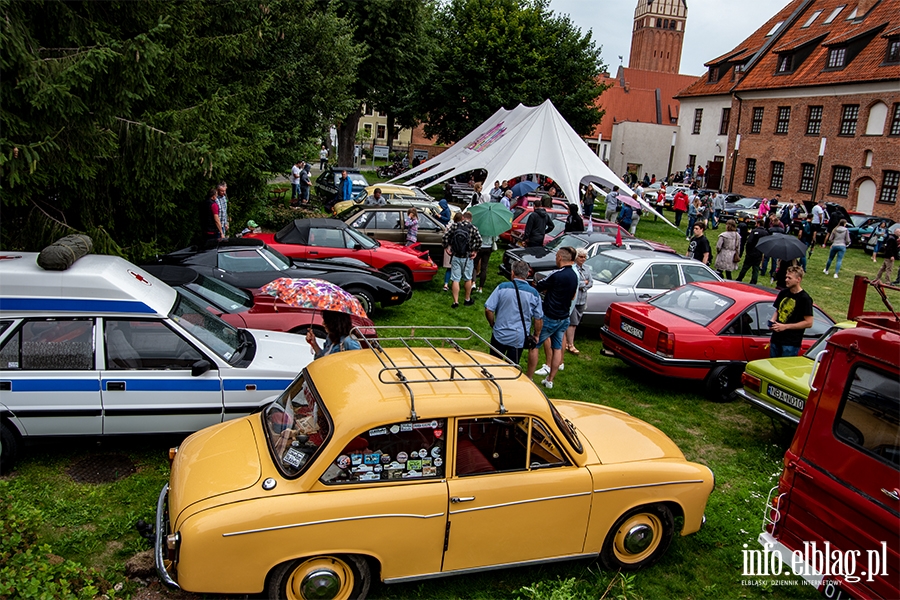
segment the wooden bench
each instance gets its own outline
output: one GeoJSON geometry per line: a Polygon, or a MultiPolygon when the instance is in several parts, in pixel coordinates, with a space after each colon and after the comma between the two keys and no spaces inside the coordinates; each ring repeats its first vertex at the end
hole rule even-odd
{"type": "Polygon", "coordinates": [[[273,201],[277,201],[283,203],[286,207],[290,203],[286,193],[292,188],[286,187],[281,187],[279,188],[274,188],[269,190],[269,199],[273,201]]]}

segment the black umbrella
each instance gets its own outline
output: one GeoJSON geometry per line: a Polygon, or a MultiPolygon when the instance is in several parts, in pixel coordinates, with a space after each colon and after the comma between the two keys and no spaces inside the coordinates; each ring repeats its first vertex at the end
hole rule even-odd
{"type": "Polygon", "coordinates": [[[807,249],[806,245],[796,237],[790,235],[779,233],[775,233],[768,236],[763,237],[756,243],[756,249],[765,256],[781,260],[790,260],[802,257],[805,253],[807,249]]]}

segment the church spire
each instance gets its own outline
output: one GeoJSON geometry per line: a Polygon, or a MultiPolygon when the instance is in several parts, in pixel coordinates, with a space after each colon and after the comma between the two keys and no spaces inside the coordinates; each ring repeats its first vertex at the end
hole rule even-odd
{"type": "Polygon", "coordinates": [[[638,0],[635,11],[629,67],[637,69],[673,73],[679,72],[687,10],[686,0],[638,0]]]}

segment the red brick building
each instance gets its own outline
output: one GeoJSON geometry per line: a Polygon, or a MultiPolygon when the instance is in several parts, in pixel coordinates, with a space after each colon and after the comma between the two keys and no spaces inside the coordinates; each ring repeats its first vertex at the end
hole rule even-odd
{"type": "Polygon", "coordinates": [[[794,0],[731,52],[706,64],[710,71],[677,96],[681,98],[731,94],[731,106],[728,121],[728,165],[723,187],[748,196],[817,199],[836,202],[853,211],[889,216],[900,222],[900,208],[897,203],[900,184],[900,0],[794,0]]]}

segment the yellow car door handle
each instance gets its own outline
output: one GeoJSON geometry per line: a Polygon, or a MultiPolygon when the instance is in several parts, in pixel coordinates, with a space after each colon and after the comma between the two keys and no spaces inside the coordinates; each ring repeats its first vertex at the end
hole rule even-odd
{"type": "Polygon", "coordinates": [[[458,503],[474,501],[476,497],[472,496],[468,496],[466,497],[451,497],[451,503],[458,503]]]}

